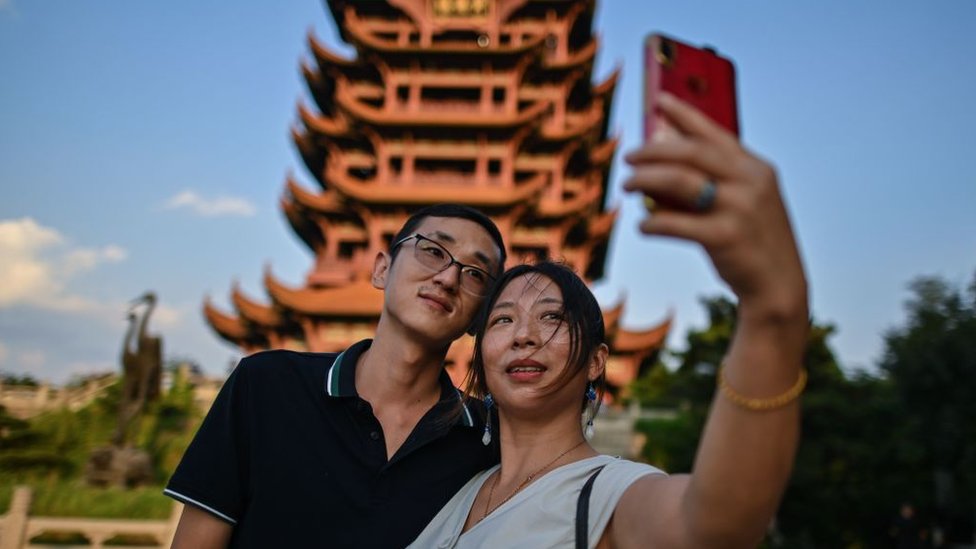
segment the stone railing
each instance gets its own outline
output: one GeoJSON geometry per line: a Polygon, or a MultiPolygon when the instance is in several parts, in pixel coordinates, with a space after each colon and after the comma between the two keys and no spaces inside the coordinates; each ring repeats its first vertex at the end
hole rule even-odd
{"type": "Polygon", "coordinates": [[[106,375],[90,379],[81,386],[68,388],[56,388],[44,383],[34,386],[25,386],[11,385],[0,383],[0,402],[12,416],[22,419],[27,419],[49,411],[65,408],[72,410],[78,410],[103,394],[106,388],[118,381],[117,375],[106,375]]]}
{"type": "MultiPolygon", "coordinates": [[[[15,488],[7,514],[0,516],[0,549],[38,549],[49,546],[41,544],[32,544],[30,540],[45,533],[79,534],[89,541],[86,545],[58,545],[59,549],[72,548],[103,548],[106,541],[119,536],[130,536],[154,540],[158,545],[139,545],[139,549],[148,549],[153,547],[168,548],[171,544],[182,509],[182,505],[175,501],[170,518],[165,520],[137,520],[82,518],[40,517],[29,515],[32,494],[30,488],[25,486],[19,486],[15,488]]],[[[117,549],[126,547],[114,544],[109,547],[117,549]]]]}
{"type": "MultiPolygon", "coordinates": [[[[88,379],[84,384],[73,387],[54,387],[47,383],[41,383],[37,385],[11,385],[0,382],[0,403],[11,416],[20,419],[29,419],[44,413],[61,409],[77,411],[103,395],[109,387],[119,381],[119,376],[115,374],[107,374],[88,379]]],[[[179,373],[193,386],[195,403],[200,409],[205,411],[209,409],[225,380],[219,377],[209,377],[192,373],[188,365],[181,364],[179,373]]],[[[168,371],[163,374],[164,383],[163,390],[170,389],[165,380],[172,379],[173,374],[168,371]]]]}
{"type": "Polygon", "coordinates": [[[635,401],[627,408],[604,407],[594,421],[594,436],[590,442],[597,451],[605,454],[618,456],[630,459],[637,459],[644,444],[644,436],[634,428],[638,419],[672,419],[677,416],[675,410],[642,410],[635,401]]]}

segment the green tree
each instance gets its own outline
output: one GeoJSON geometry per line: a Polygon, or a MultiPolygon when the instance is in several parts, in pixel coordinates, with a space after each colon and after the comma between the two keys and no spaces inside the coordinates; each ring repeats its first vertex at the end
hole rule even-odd
{"type": "MultiPolygon", "coordinates": [[[[835,330],[832,325],[813,323],[803,361],[810,378],[803,400],[802,438],[793,475],[780,509],[775,532],[766,543],[770,546],[793,547],[885,547],[888,520],[911,479],[890,473],[898,466],[886,461],[893,454],[903,463],[912,448],[901,443],[891,426],[897,410],[888,382],[866,374],[846,377],[827,342],[835,330]]],[[[717,367],[728,349],[735,328],[736,306],[730,300],[720,297],[701,300],[710,318],[706,329],[689,331],[686,350],[678,354],[679,368],[667,375],[650,373],[635,385],[636,393],[653,396],[641,404],[657,407],[677,404],[676,418],[641,421],[637,427],[647,435],[644,458],[670,471],[690,471],[715,388],[717,367]]]]}
{"type": "Polygon", "coordinates": [[[919,469],[913,495],[924,506],[934,510],[938,520],[944,523],[951,541],[973,541],[973,519],[976,514],[976,425],[973,421],[976,413],[976,276],[965,292],[955,288],[939,277],[920,277],[910,284],[911,297],[906,303],[907,320],[903,326],[890,330],[885,336],[885,349],[880,368],[889,377],[894,394],[906,412],[903,418],[903,436],[915,447],[917,455],[912,465],[919,469]]]}
{"type": "Polygon", "coordinates": [[[709,325],[703,330],[691,330],[687,336],[688,345],[686,351],[673,353],[680,363],[674,372],[668,372],[662,364],[657,365],[634,384],[633,393],[645,407],[678,409],[675,419],[640,420],[636,428],[647,436],[642,456],[648,461],[668,471],[691,471],[699,437],[703,428],[715,383],[715,374],[733,335],[736,309],[734,303],[723,297],[701,299],[708,313],[709,325]]]}
{"type": "Polygon", "coordinates": [[[19,375],[7,372],[0,372],[0,382],[5,385],[16,386],[37,387],[39,384],[36,378],[34,378],[30,373],[19,375]]]}

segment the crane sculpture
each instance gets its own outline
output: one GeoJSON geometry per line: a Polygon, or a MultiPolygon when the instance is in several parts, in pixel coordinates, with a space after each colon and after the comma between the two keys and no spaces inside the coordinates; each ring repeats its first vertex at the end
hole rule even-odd
{"type": "Polygon", "coordinates": [[[159,397],[162,368],[162,337],[147,334],[148,321],[156,306],[157,298],[153,292],[147,292],[132,302],[133,306],[128,313],[129,326],[123,342],[121,361],[123,372],[123,385],[118,413],[118,420],[112,443],[117,446],[123,446],[127,441],[129,428],[134,420],[145,408],[146,403],[154,401],[159,397]],[[141,303],[146,305],[136,329],[138,317],[135,310],[141,303]]]}
{"type": "Polygon", "coordinates": [[[86,479],[90,485],[105,486],[132,487],[151,482],[153,473],[150,457],[146,451],[131,446],[130,433],[132,424],[142,413],[148,403],[158,399],[161,388],[162,366],[162,338],[148,333],[148,323],[157,303],[156,295],[150,291],[134,300],[127,314],[128,325],[123,341],[120,360],[122,368],[122,388],[118,405],[116,428],[111,439],[111,444],[93,449],[86,466],[86,479]],[[140,319],[137,309],[144,304],[140,319]]]}

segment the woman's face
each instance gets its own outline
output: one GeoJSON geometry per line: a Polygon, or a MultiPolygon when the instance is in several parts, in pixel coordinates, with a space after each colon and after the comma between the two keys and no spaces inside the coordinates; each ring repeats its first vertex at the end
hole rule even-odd
{"type": "Polygon", "coordinates": [[[502,408],[512,405],[536,407],[541,397],[552,398],[560,401],[565,399],[578,409],[586,381],[586,374],[582,372],[557,390],[552,384],[568,366],[571,347],[569,329],[564,320],[562,294],[558,286],[546,276],[535,273],[529,273],[513,279],[501,292],[489,314],[482,342],[482,357],[485,368],[485,380],[489,390],[502,408]]]}

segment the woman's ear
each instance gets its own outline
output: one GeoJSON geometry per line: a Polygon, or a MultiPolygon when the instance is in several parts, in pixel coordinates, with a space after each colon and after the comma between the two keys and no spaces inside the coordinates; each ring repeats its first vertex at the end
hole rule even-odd
{"type": "Polygon", "coordinates": [[[388,274],[392,259],[388,253],[382,251],[377,253],[372,270],[371,279],[372,285],[376,288],[381,290],[385,289],[388,274]]]}
{"type": "Polygon", "coordinates": [[[591,358],[588,366],[587,377],[589,381],[594,381],[603,375],[606,368],[609,352],[608,346],[602,342],[594,352],[591,358]]]}

